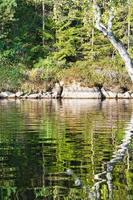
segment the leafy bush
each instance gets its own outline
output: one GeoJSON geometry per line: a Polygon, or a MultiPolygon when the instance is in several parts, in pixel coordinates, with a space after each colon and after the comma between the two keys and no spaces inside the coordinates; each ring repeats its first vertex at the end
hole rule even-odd
{"type": "Polygon", "coordinates": [[[21,85],[24,78],[24,68],[21,66],[15,66],[4,64],[1,66],[0,67],[0,90],[8,90],[12,91],[16,90],[15,91],[19,89],[21,85]]]}

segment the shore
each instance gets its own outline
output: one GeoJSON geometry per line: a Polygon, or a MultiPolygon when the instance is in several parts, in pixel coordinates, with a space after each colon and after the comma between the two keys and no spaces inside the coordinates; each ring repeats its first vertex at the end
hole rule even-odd
{"type": "Polygon", "coordinates": [[[61,86],[58,84],[56,84],[54,88],[50,91],[45,91],[47,92],[42,91],[36,92],[28,92],[18,91],[14,93],[15,92],[8,91],[4,91],[0,92],[0,99],[41,99],[54,99],[58,98],[69,99],[133,99],[133,91],[124,91],[116,89],[112,90],[112,91],[108,89],[96,87],[88,88],[90,87],[81,87],[79,84],[66,86],[61,86]]]}

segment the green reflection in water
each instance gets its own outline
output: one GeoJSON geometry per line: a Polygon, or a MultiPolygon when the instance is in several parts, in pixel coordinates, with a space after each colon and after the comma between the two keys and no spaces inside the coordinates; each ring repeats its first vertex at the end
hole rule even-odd
{"type": "MultiPolygon", "coordinates": [[[[89,188],[93,187],[95,182],[94,177],[97,173],[104,171],[106,164],[112,157],[113,152],[117,149],[125,133],[125,128],[129,125],[132,112],[132,102],[128,101],[108,101],[100,102],[96,100],[68,100],[58,101],[54,100],[36,101],[5,101],[0,101],[0,196],[2,200],[10,199],[21,200],[44,199],[48,200],[55,199],[63,200],[74,199],[89,199],[89,188]],[[82,187],[75,186],[75,179],[80,178],[82,182],[82,187]],[[67,176],[66,169],[70,169],[74,172],[73,176],[67,176]]],[[[117,200],[121,195],[121,199],[133,199],[133,173],[132,169],[133,147],[132,142],[128,152],[125,156],[123,161],[116,164],[113,173],[113,198],[117,200]]],[[[101,199],[109,199],[110,196],[107,182],[100,186],[101,199]]]]}

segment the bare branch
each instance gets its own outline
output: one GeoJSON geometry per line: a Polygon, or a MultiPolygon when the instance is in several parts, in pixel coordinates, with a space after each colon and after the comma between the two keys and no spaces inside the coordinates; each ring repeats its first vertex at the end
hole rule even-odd
{"type": "Polygon", "coordinates": [[[116,38],[115,34],[113,32],[112,28],[113,26],[114,12],[113,8],[110,9],[110,13],[108,22],[108,26],[106,29],[106,26],[101,22],[102,18],[101,8],[97,2],[96,0],[93,0],[93,3],[95,15],[96,25],[95,25],[98,30],[100,31],[107,37],[114,47],[119,53],[125,64],[125,65],[130,77],[131,77],[132,83],[133,81],[133,64],[132,59],[128,53],[127,49],[126,48],[122,42],[116,38]]]}
{"type": "Polygon", "coordinates": [[[111,8],[109,14],[108,28],[108,33],[112,32],[113,23],[114,15],[114,10],[115,9],[111,8]]]}
{"type": "Polygon", "coordinates": [[[107,36],[107,29],[103,24],[101,21],[102,17],[101,10],[100,6],[97,4],[95,0],[94,1],[94,8],[95,16],[96,24],[96,28],[102,32],[103,32],[104,35],[107,36]]]}

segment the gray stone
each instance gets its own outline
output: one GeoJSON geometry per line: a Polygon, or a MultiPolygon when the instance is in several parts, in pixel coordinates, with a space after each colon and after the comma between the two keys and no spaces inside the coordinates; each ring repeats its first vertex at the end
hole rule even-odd
{"type": "Polygon", "coordinates": [[[131,93],[131,98],[133,98],[133,93],[131,93]]]}
{"type": "Polygon", "coordinates": [[[38,94],[38,98],[41,99],[42,97],[42,95],[40,91],[38,94]]]}
{"type": "Polygon", "coordinates": [[[17,92],[15,93],[17,94],[15,94],[17,98],[20,98],[23,94],[23,92],[19,91],[17,92]]]}
{"type": "Polygon", "coordinates": [[[38,93],[36,94],[31,94],[26,97],[29,99],[35,99],[39,98],[39,94],[38,93]]]}
{"type": "Polygon", "coordinates": [[[124,97],[127,98],[131,98],[131,95],[129,91],[128,91],[124,93],[124,97]]]}
{"type": "Polygon", "coordinates": [[[105,98],[112,99],[113,99],[117,97],[117,93],[115,92],[111,92],[113,91],[105,90],[103,87],[101,90],[102,94],[105,98]]]}
{"type": "Polygon", "coordinates": [[[6,92],[1,92],[0,94],[0,98],[15,98],[16,97],[15,94],[8,91],[4,91],[6,92]]]}
{"type": "Polygon", "coordinates": [[[0,98],[8,98],[8,94],[9,96],[8,92],[1,92],[0,94],[0,98]]]}
{"type": "Polygon", "coordinates": [[[10,93],[8,97],[9,98],[16,98],[16,94],[14,93],[10,93]]]}
{"type": "Polygon", "coordinates": [[[75,186],[77,186],[77,187],[82,185],[82,182],[78,177],[75,181],[75,186]]]}
{"type": "Polygon", "coordinates": [[[103,88],[101,88],[101,92],[104,97],[107,98],[109,97],[108,92],[103,88]]]}
{"type": "Polygon", "coordinates": [[[52,98],[57,98],[58,96],[58,92],[56,91],[55,90],[52,94],[52,98]]]}
{"type": "Polygon", "coordinates": [[[63,85],[59,84],[61,83],[56,83],[55,86],[52,91],[52,98],[61,98],[63,90],[63,85]]]}
{"type": "Polygon", "coordinates": [[[62,97],[65,98],[72,98],[87,99],[100,99],[101,97],[101,93],[99,92],[84,92],[86,91],[82,92],[77,92],[79,91],[72,92],[64,90],[62,94],[62,97]]]}
{"type": "Polygon", "coordinates": [[[73,171],[71,169],[67,169],[66,172],[66,173],[68,176],[72,176],[73,175],[73,171]]]}
{"type": "Polygon", "coordinates": [[[109,98],[116,98],[117,97],[117,93],[116,92],[108,91],[109,98]]]}
{"type": "Polygon", "coordinates": [[[46,99],[44,98],[48,99],[53,97],[52,96],[51,92],[46,92],[42,94],[41,97],[42,98],[46,99]]]}
{"type": "Polygon", "coordinates": [[[24,94],[26,95],[20,96],[20,98],[25,99],[29,98],[28,97],[28,94],[24,94]]]}
{"type": "Polygon", "coordinates": [[[117,94],[117,98],[123,99],[127,99],[131,98],[131,96],[129,92],[124,92],[126,93],[119,93],[117,94]]]}

